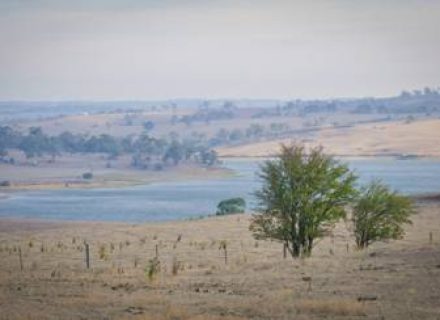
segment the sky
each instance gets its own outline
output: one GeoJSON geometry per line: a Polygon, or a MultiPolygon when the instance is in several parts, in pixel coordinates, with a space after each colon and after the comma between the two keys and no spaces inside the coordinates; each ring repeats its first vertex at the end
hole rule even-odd
{"type": "Polygon", "coordinates": [[[0,100],[103,100],[197,98],[274,98],[279,99],[390,96],[406,90],[440,86],[440,0],[251,0],[157,0],[74,0],[0,0],[0,100]]]}

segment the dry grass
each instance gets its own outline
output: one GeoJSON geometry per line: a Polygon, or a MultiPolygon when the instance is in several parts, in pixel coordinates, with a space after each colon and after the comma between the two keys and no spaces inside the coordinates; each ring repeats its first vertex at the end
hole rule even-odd
{"type": "Polygon", "coordinates": [[[440,220],[438,203],[426,203],[420,209],[404,240],[374,245],[367,251],[359,252],[346,245],[354,240],[343,224],[339,224],[334,233],[334,246],[331,239],[323,239],[317,246],[310,259],[283,259],[282,246],[276,242],[259,241],[257,246],[248,229],[249,217],[245,215],[212,218],[200,220],[132,225],[119,223],[47,223],[43,222],[0,220],[0,319],[81,319],[292,319],[315,319],[326,318],[351,319],[357,317],[368,319],[434,319],[440,312],[438,301],[440,297],[440,220]],[[150,260],[155,257],[157,244],[160,269],[153,279],[149,279],[144,270],[150,260]],[[92,270],[85,269],[83,242],[86,238],[90,246],[92,270]],[[362,294],[378,295],[378,300],[358,304],[357,299],[362,294]],[[225,265],[223,250],[218,250],[222,240],[227,240],[228,260],[225,265]],[[20,272],[18,248],[22,248],[24,269],[20,272]],[[433,242],[429,241],[429,233],[433,233],[433,242]]]}
{"type": "Polygon", "coordinates": [[[300,313],[310,313],[323,315],[330,316],[361,316],[365,315],[364,305],[359,302],[347,299],[330,299],[320,300],[308,299],[304,299],[296,303],[295,308],[300,313]]]}
{"type": "MultiPolygon", "coordinates": [[[[438,146],[438,138],[434,133],[440,131],[440,119],[428,120],[417,121],[407,124],[403,121],[380,123],[364,124],[342,129],[338,128],[323,128],[316,137],[309,139],[306,144],[311,146],[318,145],[323,145],[327,152],[335,155],[356,156],[388,155],[403,154],[409,154],[421,156],[440,157],[440,152],[438,146]]],[[[220,147],[217,150],[221,156],[266,156],[278,153],[280,143],[290,143],[293,138],[285,138],[283,139],[266,141],[231,147],[220,147]]]]}

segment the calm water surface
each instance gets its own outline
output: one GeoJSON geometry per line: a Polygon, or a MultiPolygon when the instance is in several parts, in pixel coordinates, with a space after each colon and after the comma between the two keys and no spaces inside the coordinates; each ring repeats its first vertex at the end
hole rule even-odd
{"type": "MultiPolygon", "coordinates": [[[[255,173],[261,160],[251,159],[229,159],[224,161],[224,166],[237,172],[236,176],[224,179],[218,179],[184,182],[177,182],[157,183],[141,186],[112,189],[84,189],[23,192],[14,194],[10,198],[0,200],[0,216],[46,219],[124,221],[128,222],[159,221],[192,218],[215,213],[217,203],[223,199],[231,197],[243,197],[247,200],[248,206],[252,207],[252,192],[258,188],[260,184],[255,173]]],[[[352,169],[358,174],[360,184],[375,178],[379,178],[392,187],[405,194],[419,194],[440,192],[440,160],[415,159],[411,160],[400,160],[383,158],[373,159],[351,160],[347,161],[352,169]]]]}

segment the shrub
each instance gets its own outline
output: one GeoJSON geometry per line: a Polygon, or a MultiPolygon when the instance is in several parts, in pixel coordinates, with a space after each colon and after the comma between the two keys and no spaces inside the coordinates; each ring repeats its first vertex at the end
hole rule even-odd
{"type": "Polygon", "coordinates": [[[82,174],[82,178],[86,180],[91,180],[93,177],[93,173],[89,172],[84,173],[82,174]]]}
{"type": "Polygon", "coordinates": [[[222,200],[217,206],[217,210],[216,215],[225,215],[238,213],[242,213],[245,211],[246,205],[245,200],[242,198],[237,197],[239,198],[233,198],[222,200]]]}
{"type": "Polygon", "coordinates": [[[414,212],[411,199],[405,196],[400,195],[390,190],[389,188],[378,181],[374,181],[362,188],[360,196],[354,205],[352,219],[357,246],[361,249],[376,241],[381,241],[391,239],[400,239],[404,234],[403,224],[411,224],[410,217],[414,212]]]}
{"type": "Polygon", "coordinates": [[[11,186],[11,185],[10,181],[6,180],[2,181],[0,183],[1,188],[2,187],[7,187],[11,186]]]}
{"type": "Polygon", "coordinates": [[[102,260],[107,260],[108,257],[106,247],[105,245],[101,245],[99,248],[99,258],[102,260]]]}
{"type": "Polygon", "coordinates": [[[159,273],[160,271],[160,262],[158,258],[156,257],[154,257],[154,258],[150,260],[144,270],[144,271],[146,275],[150,281],[154,279],[155,275],[159,273]]]}

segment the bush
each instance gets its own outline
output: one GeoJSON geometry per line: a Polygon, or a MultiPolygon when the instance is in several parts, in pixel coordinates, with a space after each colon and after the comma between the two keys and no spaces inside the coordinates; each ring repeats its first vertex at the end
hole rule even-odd
{"type": "Polygon", "coordinates": [[[157,257],[154,257],[154,258],[150,260],[144,270],[145,274],[151,282],[154,278],[156,274],[157,275],[160,271],[160,262],[157,257]]]}
{"type": "Polygon", "coordinates": [[[90,180],[93,178],[93,174],[90,172],[86,172],[88,173],[83,173],[82,176],[83,179],[90,180]]]}
{"type": "Polygon", "coordinates": [[[242,198],[237,197],[239,198],[233,198],[222,200],[217,206],[217,210],[216,215],[225,215],[229,214],[242,213],[245,211],[246,205],[245,200],[242,198]]]}
{"type": "Polygon", "coordinates": [[[2,187],[7,187],[11,186],[11,185],[10,181],[6,180],[2,181],[0,183],[1,188],[2,187]]]}
{"type": "Polygon", "coordinates": [[[403,237],[404,233],[404,224],[411,224],[410,216],[414,213],[412,202],[410,198],[399,194],[391,190],[379,181],[374,181],[362,188],[360,195],[354,206],[352,218],[357,247],[361,249],[368,247],[372,243],[378,241],[383,241],[391,239],[399,239],[403,237]]]}

